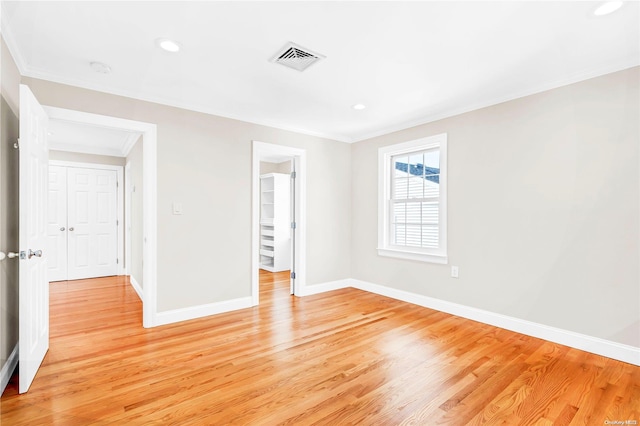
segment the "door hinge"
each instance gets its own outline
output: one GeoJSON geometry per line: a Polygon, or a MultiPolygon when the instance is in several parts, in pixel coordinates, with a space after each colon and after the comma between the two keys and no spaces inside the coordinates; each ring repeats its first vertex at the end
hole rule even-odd
{"type": "Polygon", "coordinates": [[[116,264],[119,264],[119,260],[117,257],[116,262],[116,264]]]}
{"type": "Polygon", "coordinates": [[[295,179],[296,177],[296,172],[294,171],[292,172],[291,173],[291,179],[295,179]]]}
{"type": "Polygon", "coordinates": [[[119,226],[119,220],[116,220],[116,225],[119,226]]]}
{"type": "Polygon", "coordinates": [[[292,229],[296,229],[297,225],[296,222],[291,222],[291,227],[292,229]]]}
{"type": "Polygon", "coordinates": [[[119,181],[116,181],[116,186],[118,189],[119,185],[119,181]]]}
{"type": "Polygon", "coordinates": [[[296,278],[296,274],[295,272],[291,272],[290,277],[291,279],[295,279],[296,278]]]}
{"type": "Polygon", "coordinates": [[[19,149],[19,145],[20,139],[18,138],[16,142],[13,145],[14,149],[19,149]]]}

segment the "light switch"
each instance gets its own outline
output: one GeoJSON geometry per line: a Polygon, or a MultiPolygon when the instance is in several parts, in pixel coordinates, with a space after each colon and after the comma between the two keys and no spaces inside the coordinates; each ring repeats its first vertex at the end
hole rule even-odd
{"type": "Polygon", "coordinates": [[[452,266],[451,269],[451,277],[456,278],[460,277],[459,276],[459,270],[458,266],[452,266]]]}
{"type": "Polygon", "coordinates": [[[182,215],[183,213],[183,208],[182,203],[175,202],[172,204],[173,210],[173,214],[176,215],[182,215]]]}

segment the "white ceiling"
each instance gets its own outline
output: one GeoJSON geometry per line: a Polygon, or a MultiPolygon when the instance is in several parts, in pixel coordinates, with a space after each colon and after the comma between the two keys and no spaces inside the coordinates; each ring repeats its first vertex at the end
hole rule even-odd
{"type": "Polygon", "coordinates": [[[638,2],[626,2],[625,6],[611,15],[596,18],[591,13],[600,2],[256,2],[2,2],[2,32],[23,74],[30,76],[350,142],[485,106],[640,64],[640,10],[638,2]],[[289,40],[327,57],[301,73],[268,61],[289,40]],[[175,55],[159,50],[154,43],[158,37],[173,38],[184,47],[175,55]],[[110,74],[95,73],[88,64],[92,61],[104,62],[113,68],[110,74]],[[360,112],[350,107],[358,102],[368,106],[360,112]]]}

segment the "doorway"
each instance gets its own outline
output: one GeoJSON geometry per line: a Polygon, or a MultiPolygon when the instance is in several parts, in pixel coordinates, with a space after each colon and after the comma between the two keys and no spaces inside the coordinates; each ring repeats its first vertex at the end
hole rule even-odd
{"type": "MultiPolygon", "coordinates": [[[[134,287],[141,297],[143,304],[143,326],[147,328],[157,325],[156,315],[157,285],[156,281],[157,273],[157,156],[157,132],[155,124],[148,123],[60,108],[47,106],[42,106],[50,119],[73,124],[80,127],[91,128],[99,128],[132,134],[136,136],[123,140],[120,149],[122,157],[126,157],[128,152],[135,146],[140,146],[141,150],[139,158],[141,173],[139,186],[143,189],[139,192],[142,206],[141,219],[141,242],[143,246],[140,263],[142,271],[142,277],[138,287],[134,287]]],[[[72,152],[81,152],[92,155],[108,155],[113,156],[118,154],[111,152],[97,152],[95,140],[88,151],[78,151],[72,144],[58,150],[72,152]]],[[[122,240],[126,240],[126,235],[121,232],[122,240]]],[[[124,255],[118,259],[124,259],[124,255]]]]}
{"type": "Polygon", "coordinates": [[[273,157],[260,162],[260,239],[259,282],[261,298],[266,297],[271,293],[286,291],[290,294],[294,293],[293,265],[294,261],[295,231],[292,224],[295,214],[294,209],[295,201],[293,168],[293,158],[278,162],[283,159],[273,157]]]}
{"type": "MultiPolygon", "coordinates": [[[[281,285],[288,282],[288,293],[298,296],[303,294],[306,282],[306,151],[302,149],[253,141],[252,187],[252,302],[254,306],[259,304],[261,281],[281,285]],[[263,187],[261,176],[281,177],[284,186],[282,190],[289,192],[290,204],[289,214],[284,222],[285,232],[289,235],[288,246],[283,247],[290,252],[281,256],[289,256],[289,262],[285,267],[271,268],[267,266],[275,263],[275,235],[271,239],[268,232],[275,233],[275,227],[260,219],[264,216],[264,210],[274,207],[263,204],[262,188],[272,191],[272,187],[263,187]],[[271,273],[273,269],[275,275],[266,276],[271,273]],[[286,188],[286,181],[291,182],[286,188]],[[273,173],[262,173],[266,171],[273,173]]],[[[265,204],[275,204],[268,199],[265,204]]],[[[275,197],[274,193],[266,196],[275,197]]]]}

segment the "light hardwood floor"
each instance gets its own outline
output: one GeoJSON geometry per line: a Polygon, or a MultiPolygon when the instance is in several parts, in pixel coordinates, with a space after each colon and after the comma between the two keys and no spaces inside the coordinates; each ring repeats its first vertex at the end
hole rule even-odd
{"type": "Polygon", "coordinates": [[[498,424],[511,425],[603,425],[607,421],[640,420],[640,368],[631,365],[351,288],[298,299],[289,295],[286,273],[261,275],[261,303],[259,307],[151,329],[141,328],[141,302],[123,277],[56,283],[51,286],[51,346],[29,393],[18,396],[16,375],[0,400],[0,424],[5,425],[165,424],[194,425],[222,424],[271,425],[279,424],[374,425],[498,424]]]}

